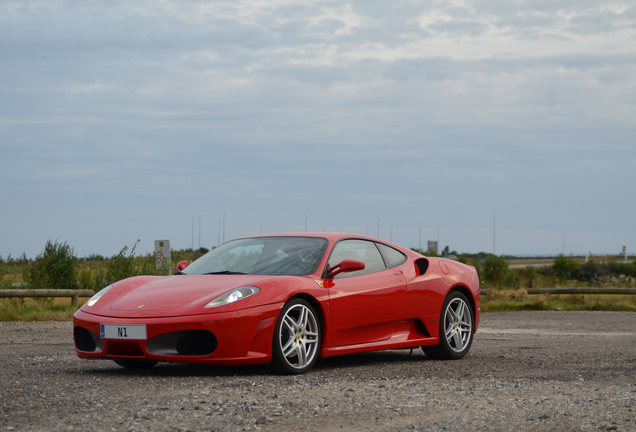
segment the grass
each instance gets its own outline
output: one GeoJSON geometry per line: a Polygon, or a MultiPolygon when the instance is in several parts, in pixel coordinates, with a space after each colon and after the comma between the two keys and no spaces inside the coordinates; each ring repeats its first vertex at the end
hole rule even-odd
{"type": "Polygon", "coordinates": [[[567,311],[621,311],[636,312],[636,295],[581,295],[577,294],[567,295],[542,294],[536,295],[529,295],[523,290],[513,290],[495,291],[489,290],[488,295],[481,298],[481,312],[496,312],[538,310],[567,311]]]}
{"type": "MultiPolygon", "coordinates": [[[[70,321],[77,308],[70,304],[70,298],[4,298],[0,300],[0,321],[70,321]]],[[[79,302],[82,305],[89,298],[81,298],[79,302]]]]}

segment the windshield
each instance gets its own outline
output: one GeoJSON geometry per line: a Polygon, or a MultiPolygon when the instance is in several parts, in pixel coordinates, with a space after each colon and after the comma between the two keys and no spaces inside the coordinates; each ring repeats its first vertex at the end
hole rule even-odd
{"type": "Polygon", "coordinates": [[[328,242],[325,238],[300,237],[263,237],[240,239],[229,242],[211,251],[194,262],[181,272],[185,274],[192,275],[213,274],[239,274],[262,275],[306,275],[314,273],[317,269],[325,252],[328,242]]]}

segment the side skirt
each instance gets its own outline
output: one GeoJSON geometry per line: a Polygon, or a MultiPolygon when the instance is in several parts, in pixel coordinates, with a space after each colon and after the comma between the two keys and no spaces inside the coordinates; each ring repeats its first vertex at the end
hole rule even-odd
{"type": "Polygon", "coordinates": [[[327,357],[364,352],[393,349],[405,349],[423,346],[438,345],[439,339],[437,335],[431,336],[427,334],[423,334],[426,330],[421,321],[417,319],[399,321],[396,326],[396,330],[390,338],[380,341],[351,345],[328,347],[321,348],[321,357],[327,357]]]}

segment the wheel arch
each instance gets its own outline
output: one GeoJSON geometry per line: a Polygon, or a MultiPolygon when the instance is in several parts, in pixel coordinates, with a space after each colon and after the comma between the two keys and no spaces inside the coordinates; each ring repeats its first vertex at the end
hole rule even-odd
{"type": "Polygon", "coordinates": [[[308,302],[314,309],[318,317],[319,324],[322,334],[320,345],[319,354],[322,358],[322,348],[331,346],[331,338],[330,333],[331,319],[328,300],[326,305],[322,302],[312,295],[305,292],[298,292],[288,298],[285,302],[286,303],[294,299],[299,298],[308,302]]]}
{"type": "Polygon", "coordinates": [[[439,343],[436,345],[427,345],[421,347],[428,358],[435,359],[444,359],[449,360],[458,359],[464,357],[472,344],[475,327],[477,321],[475,309],[476,306],[475,301],[469,289],[465,285],[459,284],[452,287],[446,294],[438,323],[438,331],[439,343]],[[448,310],[451,306],[451,302],[458,300],[463,302],[462,297],[468,302],[471,309],[470,317],[472,321],[469,333],[466,337],[460,333],[467,331],[466,328],[458,325],[461,321],[461,318],[455,318],[454,330],[452,327],[446,327],[446,315],[448,310]],[[456,345],[461,344],[461,350],[454,349],[452,344],[456,345]],[[452,331],[450,340],[447,332],[445,336],[445,329],[452,331]]]}
{"type": "Polygon", "coordinates": [[[325,312],[320,302],[314,297],[309,294],[305,293],[297,293],[286,299],[285,303],[295,299],[302,299],[308,302],[314,309],[318,315],[320,323],[321,329],[324,335],[325,317],[325,312]]]}
{"type": "Polygon", "coordinates": [[[450,289],[446,295],[447,298],[452,292],[460,292],[466,297],[470,304],[472,312],[473,328],[475,328],[476,322],[476,305],[472,294],[468,287],[460,284],[455,286],[450,289]]]}

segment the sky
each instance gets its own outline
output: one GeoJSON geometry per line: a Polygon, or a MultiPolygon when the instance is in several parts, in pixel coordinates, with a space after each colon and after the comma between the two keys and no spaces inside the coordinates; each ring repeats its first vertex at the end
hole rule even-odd
{"type": "Polygon", "coordinates": [[[38,256],[49,240],[70,245],[77,256],[111,256],[139,241],[137,253],[152,252],[155,240],[170,240],[172,249],[207,247],[241,236],[277,232],[332,231],[374,235],[406,247],[425,248],[430,239],[461,253],[488,252],[523,255],[578,254],[636,253],[636,4],[632,1],[547,0],[525,1],[324,0],[140,1],[0,0],[0,257],[38,256]]]}

